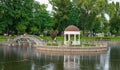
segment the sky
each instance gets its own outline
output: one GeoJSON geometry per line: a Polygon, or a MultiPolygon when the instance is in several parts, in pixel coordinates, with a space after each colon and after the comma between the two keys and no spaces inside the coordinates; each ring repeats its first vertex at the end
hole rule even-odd
{"type": "Polygon", "coordinates": [[[116,2],[120,2],[120,0],[109,0],[109,2],[113,2],[112,1],[116,2]]]}
{"type": "Polygon", "coordinates": [[[47,10],[50,11],[52,10],[52,6],[49,2],[48,0],[35,0],[41,3],[42,4],[48,4],[47,10]]]}

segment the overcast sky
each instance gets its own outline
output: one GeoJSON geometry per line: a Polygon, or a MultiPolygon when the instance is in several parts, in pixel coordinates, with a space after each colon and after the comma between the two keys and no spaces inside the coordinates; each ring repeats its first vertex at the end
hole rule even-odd
{"type": "Polygon", "coordinates": [[[48,6],[47,10],[51,11],[52,9],[52,7],[48,0],[35,0],[41,3],[42,4],[48,4],[48,6]]]}

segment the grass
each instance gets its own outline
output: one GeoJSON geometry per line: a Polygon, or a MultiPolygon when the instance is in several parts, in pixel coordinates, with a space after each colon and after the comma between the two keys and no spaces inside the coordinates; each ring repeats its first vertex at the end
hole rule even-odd
{"type": "MultiPolygon", "coordinates": [[[[120,36],[116,36],[118,37],[81,37],[80,40],[83,41],[95,41],[99,40],[110,41],[120,41],[120,36]]],[[[64,41],[64,37],[62,36],[57,36],[56,39],[58,41],[64,41]]],[[[49,40],[52,41],[51,37],[49,36],[45,37],[40,37],[45,40],[49,40]]],[[[74,37],[70,38],[73,40],[74,37]]]]}
{"type": "Polygon", "coordinates": [[[0,36],[0,42],[3,42],[7,41],[7,37],[3,36],[0,36]]]}
{"type": "MultiPolygon", "coordinates": [[[[44,40],[52,41],[52,38],[49,36],[38,36],[44,40]]],[[[64,37],[62,36],[57,36],[56,39],[58,41],[64,41],[64,37]]]]}
{"type": "MultiPolygon", "coordinates": [[[[117,37],[81,37],[81,39],[79,40],[84,41],[94,41],[99,40],[112,41],[120,41],[120,36],[115,36],[117,37]]],[[[12,39],[18,36],[4,37],[6,36],[0,36],[0,42],[4,42],[7,41],[8,38],[12,38],[12,39]]],[[[51,37],[49,36],[38,36],[44,40],[51,41],[52,41],[51,37]]],[[[62,36],[57,36],[56,39],[56,41],[64,41],[64,37],[62,36]]],[[[75,37],[70,38],[73,39],[75,37]]]]}
{"type": "Polygon", "coordinates": [[[0,36],[0,42],[6,42],[8,38],[11,39],[13,39],[17,37],[18,36],[10,36],[12,37],[6,36],[0,36]]]}

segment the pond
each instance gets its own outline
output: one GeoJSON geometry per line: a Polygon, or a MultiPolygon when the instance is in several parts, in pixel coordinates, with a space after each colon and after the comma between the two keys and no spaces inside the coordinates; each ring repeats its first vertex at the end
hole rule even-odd
{"type": "Polygon", "coordinates": [[[120,48],[119,48],[120,46],[115,46],[117,47],[113,47],[109,48],[107,52],[101,53],[71,53],[73,52],[69,53],[58,53],[42,52],[38,51],[33,49],[34,48],[26,47],[0,47],[0,70],[120,70],[120,48]]]}

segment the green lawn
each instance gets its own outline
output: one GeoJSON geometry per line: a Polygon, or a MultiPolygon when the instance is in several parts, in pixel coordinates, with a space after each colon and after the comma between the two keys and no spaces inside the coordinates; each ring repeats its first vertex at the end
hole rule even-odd
{"type": "Polygon", "coordinates": [[[8,40],[7,39],[5,36],[0,36],[0,42],[4,42],[8,40]]]}
{"type": "MultiPolygon", "coordinates": [[[[120,36],[116,36],[118,37],[82,37],[80,38],[82,42],[83,41],[95,41],[99,40],[110,41],[120,41],[120,36]]],[[[57,36],[56,39],[58,41],[64,41],[64,37],[62,36],[57,36]]],[[[52,40],[50,36],[46,36],[48,37],[41,37],[42,39],[47,40],[52,40]]],[[[73,39],[73,38],[74,37],[70,38],[73,39]]]]}
{"type": "Polygon", "coordinates": [[[6,42],[9,37],[9,39],[13,39],[18,36],[10,36],[12,37],[6,36],[0,36],[0,42],[6,42]]]}
{"type": "MultiPolygon", "coordinates": [[[[116,36],[118,37],[81,37],[81,41],[94,41],[99,40],[112,41],[120,41],[120,36],[116,36]]],[[[16,36],[7,37],[3,36],[0,36],[0,42],[4,42],[7,41],[8,38],[15,38],[16,36]]],[[[38,36],[44,40],[47,40],[52,41],[51,37],[49,36],[38,36]]],[[[64,37],[62,36],[57,36],[56,39],[58,41],[64,41],[64,37]]],[[[73,39],[73,38],[74,37],[70,38],[73,39]]]]}

